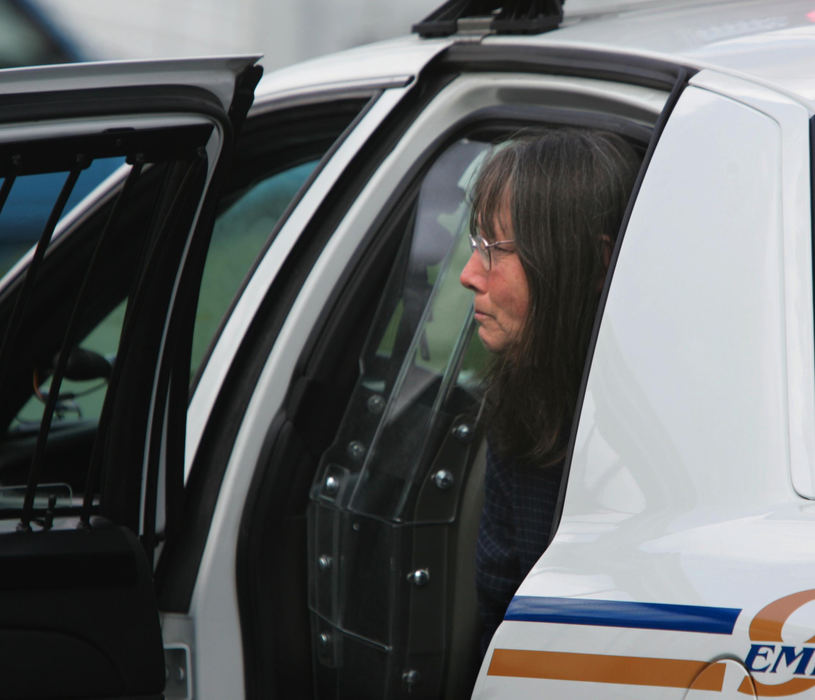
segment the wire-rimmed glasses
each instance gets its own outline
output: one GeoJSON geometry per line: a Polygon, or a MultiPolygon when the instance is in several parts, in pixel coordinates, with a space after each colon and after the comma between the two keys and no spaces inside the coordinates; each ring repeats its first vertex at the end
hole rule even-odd
{"type": "Polygon", "coordinates": [[[504,245],[515,245],[515,240],[505,240],[495,241],[490,243],[479,234],[474,235],[469,234],[470,251],[478,251],[482,263],[487,271],[491,270],[492,260],[492,249],[504,245]]]}

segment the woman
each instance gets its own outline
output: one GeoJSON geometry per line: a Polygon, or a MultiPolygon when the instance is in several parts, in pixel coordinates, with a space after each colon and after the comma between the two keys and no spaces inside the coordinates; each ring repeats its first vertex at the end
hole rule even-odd
{"type": "Polygon", "coordinates": [[[474,292],[474,307],[479,336],[494,358],[487,382],[486,411],[488,446],[484,502],[477,544],[476,583],[483,626],[482,655],[516,590],[548,544],[569,435],[597,303],[611,251],[639,166],[639,157],[628,143],[612,133],[571,129],[553,129],[541,134],[516,139],[500,146],[480,171],[474,187],[471,217],[472,254],[460,277],[461,283],[474,292]]]}

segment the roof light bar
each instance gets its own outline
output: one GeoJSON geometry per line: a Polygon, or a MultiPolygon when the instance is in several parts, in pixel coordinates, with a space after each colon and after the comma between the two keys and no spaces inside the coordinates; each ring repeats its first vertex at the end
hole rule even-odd
{"type": "Polygon", "coordinates": [[[454,35],[459,31],[459,20],[479,18],[487,19],[492,18],[488,25],[491,32],[501,34],[538,34],[557,28],[563,19],[562,7],[564,0],[448,0],[422,21],[413,26],[413,31],[426,38],[454,35]]]}

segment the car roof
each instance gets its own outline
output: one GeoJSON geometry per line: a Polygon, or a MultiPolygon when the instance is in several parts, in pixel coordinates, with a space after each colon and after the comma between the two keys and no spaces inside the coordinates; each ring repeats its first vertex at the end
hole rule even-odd
{"type": "MultiPolygon", "coordinates": [[[[802,0],[686,0],[679,2],[668,0],[568,0],[564,5],[564,19],[559,29],[539,35],[488,36],[481,43],[487,46],[569,47],[621,53],[671,61],[698,68],[711,68],[746,77],[815,104],[815,73],[812,69],[812,58],[815,54],[815,4],[802,0]]],[[[412,35],[403,38],[361,47],[275,71],[262,80],[256,95],[262,105],[265,98],[288,92],[294,94],[319,87],[382,86],[400,82],[405,85],[436,54],[456,41],[456,37],[425,39],[412,35]]]]}
{"type": "Polygon", "coordinates": [[[673,2],[662,0],[639,0],[601,5],[595,0],[570,0],[563,6],[567,10],[562,27],[549,35],[551,41],[576,46],[586,45],[676,60],[701,68],[709,67],[750,77],[810,101],[815,100],[815,72],[812,68],[815,51],[815,5],[801,0],[716,0],[673,2]]]}

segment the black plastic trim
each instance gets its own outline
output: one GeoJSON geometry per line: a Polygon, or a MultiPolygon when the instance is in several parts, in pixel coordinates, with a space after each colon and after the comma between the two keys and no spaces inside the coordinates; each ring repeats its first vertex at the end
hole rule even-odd
{"type": "Polygon", "coordinates": [[[209,124],[204,123],[199,125],[143,129],[131,129],[113,132],[65,137],[52,137],[0,144],[0,177],[67,171],[77,166],[77,154],[81,154],[89,160],[79,166],[88,166],[91,158],[104,158],[139,153],[144,162],[159,162],[181,157],[199,144],[205,143],[214,128],[209,124]]]}
{"type": "Polygon", "coordinates": [[[666,90],[671,90],[681,75],[692,76],[697,70],[692,67],[652,58],[615,52],[560,47],[462,43],[451,46],[442,53],[436,64],[437,69],[467,72],[526,72],[581,77],[619,82],[666,90]]]}
{"type": "Polygon", "coordinates": [[[0,111],[0,124],[21,121],[94,117],[102,115],[118,115],[163,112],[194,112],[206,114],[220,120],[224,118],[224,110],[218,99],[206,89],[187,85],[160,85],[85,89],[81,90],[13,94],[4,96],[0,111]]]}
{"type": "Polygon", "coordinates": [[[474,111],[456,123],[452,129],[453,133],[463,133],[469,131],[470,127],[482,125],[506,125],[510,127],[514,124],[529,126],[533,124],[545,127],[569,126],[578,128],[601,129],[611,131],[625,137],[644,144],[649,143],[653,130],[652,126],[632,119],[599,111],[595,112],[582,109],[556,108],[545,106],[518,104],[509,104],[500,106],[488,107],[474,111]]]}
{"type": "Polygon", "coordinates": [[[562,0],[449,0],[423,20],[413,26],[412,31],[425,38],[453,35],[459,30],[459,19],[483,19],[491,31],[502,34],[538,34],[556,29],[563,20],[562,0]]]}
{"type": "Polygon", "coordinates": [[[813,299],[813,319],[815,322],[815,116],[812,116],[809,123],[810,129],[810,199],[811,225],[811,249],[812,271],[813,299]]]}

